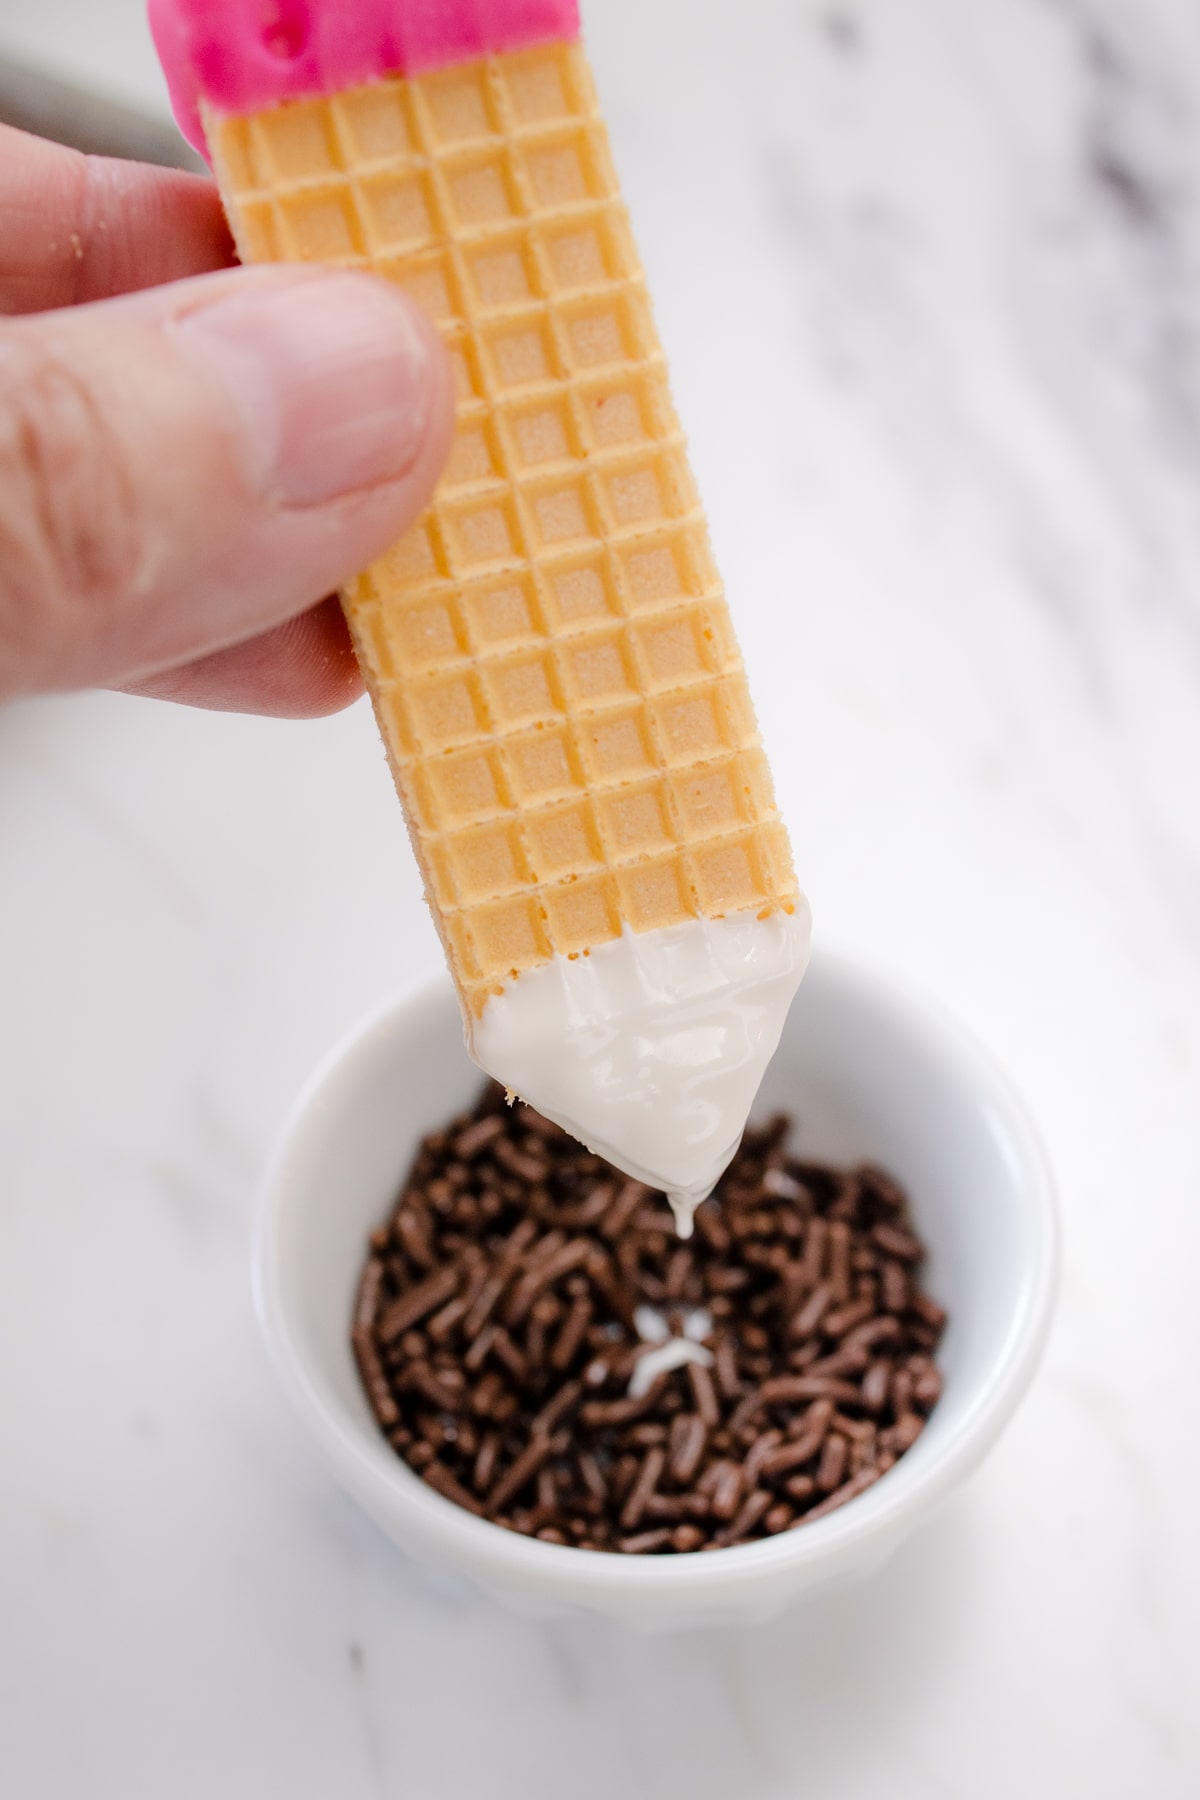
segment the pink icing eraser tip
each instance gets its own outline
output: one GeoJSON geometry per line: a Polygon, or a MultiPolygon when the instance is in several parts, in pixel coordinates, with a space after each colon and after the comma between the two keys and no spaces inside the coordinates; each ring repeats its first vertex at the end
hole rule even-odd
{"type": "Polygon", "coordinates": [[[327,95],[394,74],[415,74],[454,63],[550,42],[575,40],[579,34],[578,0],[148,0],[150,25],[179,125],[193,146],[205,150],[200,100],[228,113],[249,113],[293,99],[327,95]]]}

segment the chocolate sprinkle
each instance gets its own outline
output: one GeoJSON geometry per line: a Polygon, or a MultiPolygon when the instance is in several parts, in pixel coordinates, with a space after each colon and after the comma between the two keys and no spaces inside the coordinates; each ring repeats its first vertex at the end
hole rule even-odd
{"type": "Polygon", "coordinates": [[[906,1195],[890,1175],[870,1165],[840,1171],[790,1156],[785,1118],[748,1132],[715,1197],[699,1210],[693,1240],[679,1242],[664,1197],[619,1175],[525,1105],[507,1106],[502,1089],[489,1086],[472,1112],[424,1139],[391,1220],[373,1235],[354,1310],[352,1343],[368,1401],[391,1446],[437,1493],[481,1518],[545,1542],[624,1554],[684,1554],[739,1544],[804,1526],[864,1492],[914,1444],[942,1391],[934,1356],[947,1315],[918,1285],[925,1252],[908,1215],[906,1195]],[[657,1373],[645,1395],[628,1392],[636,1363],[656,1347],[637,1333],[644,1307],[657,1314],[657,1335],[688,1338],[692,1359],[657,1373]]]}

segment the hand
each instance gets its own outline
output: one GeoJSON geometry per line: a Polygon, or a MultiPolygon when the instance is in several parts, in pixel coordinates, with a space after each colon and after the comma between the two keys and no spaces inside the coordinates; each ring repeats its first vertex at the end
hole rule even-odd
{"type": "Polygon", "coordinates": [[[213,184],[199,177],[85,157],[0,126],[0,313],[33,316],[0,320],[0,696],[100,684],[210,707],[301,717],[336,711],[361,689],[340,608],[329,595],[406,531],[429,499],[453,434],[449,368],[433,328],[398,291],[371,277],[309,268],[237,269],[213,184]]]}

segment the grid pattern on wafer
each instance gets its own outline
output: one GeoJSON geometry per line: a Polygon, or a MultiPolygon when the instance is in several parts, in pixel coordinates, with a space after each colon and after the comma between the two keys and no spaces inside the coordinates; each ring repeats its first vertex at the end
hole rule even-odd
{"type": "Polygon", "coordinates": [[[458,433],[448,467],[427,515],[345,595],[347,611],[453,971],[475,1013],[506,979],[559,953],[573,957],[621,934],[734,911],[790,908],[798,892],[720,583],[669,393],[664,364],[582,49],[564,43],[210,123],[217,171],[245,260],[310,260],[373,269],[405,286],[436,319],[456,368],[458,433]]]}

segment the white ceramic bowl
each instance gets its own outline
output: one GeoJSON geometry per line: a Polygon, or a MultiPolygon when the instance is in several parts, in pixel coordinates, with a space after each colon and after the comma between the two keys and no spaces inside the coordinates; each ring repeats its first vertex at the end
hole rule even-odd
{"type": "Polygon", "coordinates": [[[841,1161],[871,1158],[891,1170],[910,1190],[916,1223],[931,1250],[926,1282],[951,1315],[940,1356],[945,1394],[916,1446],[878,1484],[824,1520],[771,1539],[706,1555],[629,1558],[542,1544],[481,1521],[436,1495],[398,1459],[377,1430],[360,1387],[347,1333],[368,1232],[388,1214],[419,1138],[471,1102],[481,1078],[464,1052],[457,1006],[445,979],[392,1002],[333,1050],[297,1100],[267,1173],[257,1243],[257,1289],[262,1323],[278,1372],[333,1472],[393,1539],[414,1555],[452,1565],[517,1610],[544,1616],[584,1608],[641,1631],[769,1618],[813,1586],[874,1569],[979,1462],[1006,1423],[1033,1375],[1048,1328],[1055,1285],[1057,1220],[1048,1166],[1022,1105],[989,1059],[954,1023],[856,963],[823,952],[815,955],[762,1088],[759,1112],[786,1110],[798,1120],[795,1142],[805,1156],[841,1161]]]}

